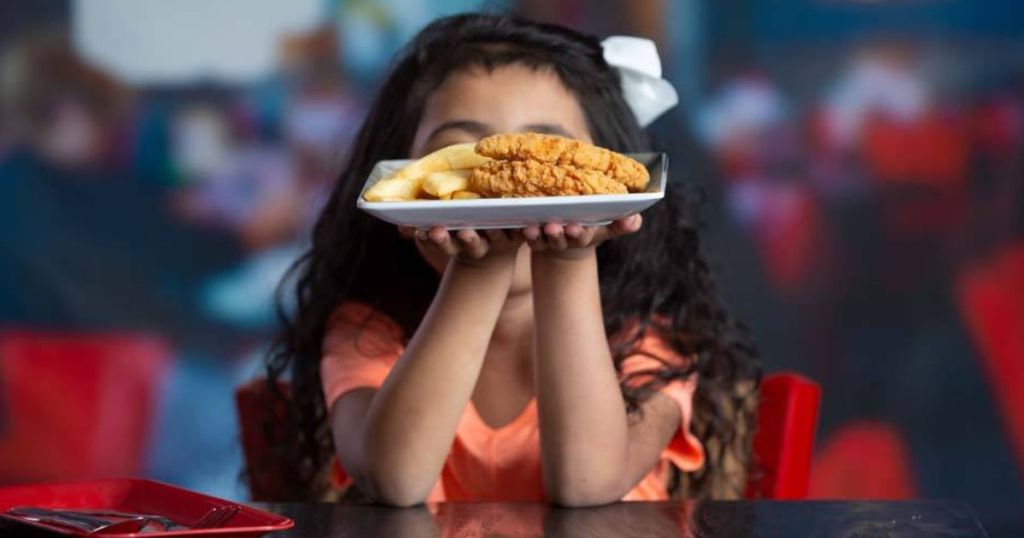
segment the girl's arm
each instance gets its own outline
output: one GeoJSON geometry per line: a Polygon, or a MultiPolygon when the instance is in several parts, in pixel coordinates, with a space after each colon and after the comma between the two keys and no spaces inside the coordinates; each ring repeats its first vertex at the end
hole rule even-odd
{"type": "MultiPolygon", "coordinates": [[[[539,238],[536,230],[528,230],[525,235],[533,248],[532,268],[536,345],[535,368],[544,477],[548,495],[557,503],[574,506],[603,504],[619,500],[652,468],[680,423],[679,408],[666,397],[657,394],[643,405],[641,420],[629,422],[603,324],[595,248],[595,230],[572,225],[565,227],[548,225],[539,238]]],[[[639,218],[616,222],[609,234],[628,233],[639,228],[639,218]]]]}
{"type": "Polygon", "coordinates": [[[436,482],[453,441],[459,420],[475,386],[490,338],[509,289],[518,242],[503,232],[489,232],[485,237],[466,230],[459,232],[457,243],[445,230],[433,229],[428,238],[420,236],[420,240],[453,256],[446,269],[435,297],[424,318],[402,355],[379,390],[366,389],[353,391],[339,398],[332,410],[332,427],[336,449],[343,467],[351,473],[360,489],[372,498],[392,505],[407,506],[424,502],[436,482]],[[460,241],[463,247],[461,255],[456,246],[460,241]]]}

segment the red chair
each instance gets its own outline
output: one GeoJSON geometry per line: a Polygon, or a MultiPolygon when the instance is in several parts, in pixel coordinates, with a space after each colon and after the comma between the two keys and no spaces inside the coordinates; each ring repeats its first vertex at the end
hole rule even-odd
{"type": "Polygon", "coordinates": [[[804,499],[808,492],[811,464],[820,406],[821,390],[817,384],[807,378],[791,373],[781,373],[768,376],[762,381],[758,414],[758,429],[753,442],[754,470],[751,474],[746,494],[752,498],[779,499],[804,499]]]}
{"type": "Polygon", "coordinates": [[[0,331],[0,483],[14,483],[137,475],[141,472],[150,429],[157,405],[159,383],[170,361],[171,351],[161,340],[149,336],[125,334],[65,334],[25,331],[0,331]]]}
{"type": "Polygon", "coordinates": [[[992,260],[968,268],[957,282],[957,294],[962,315],[978,349],[983,371],[991,388],[1014,452],[1017,457],[1020,472],[1024,474],[1024,242],[1007,248],[992,260]]]}
{"type": "Polygon", "coordinates": [[[872,499],[899,500],[916,498],[918,494],[917,480],[914,475],[911,454],[903,432],[897,426],[878,420],[853,420],[837,427],[821,442],[813,464],[809,497],[816,499],[872,499]]]}
{"type": "MultiPolygon", "coordinates": [[[[746,493],[748,497],[775,499],[799,499],[807,495],[812,454],[820,404],[821,390],[817,384],[799,375],[785,373],[767,376],[762,383],[759,409],[758,430],[754,440],[755,463],[757,470],[753,473],[746,493]]],[[[276,468],[269,448],[277,440],[266,440],[264,427],[268,411],[272,410],[275,420],[283,420],[286,412],[281,406],[272,404],[266,380],[257,379],[237,389],[236,397],[244,455],[247,461],[251,495],[254,501],[288,501],[282,495],[281,470],[276,468]]],[[[334,476],[335,481],[344,482],[345,476],[334,476]]],[[[344,473],[339,467],[334,473],[344,473]]]]}
{"type": "MultiPolygon", "coordinates": [[[[241,442],[246,465],[246,473],[252,500],[262,502],[270,502],[295,500],[287,498],[287,489],[283,481],[286,472],[280,468],[270,447],[277,445],[280,439],[276,438],[268,439],[268,434],[273,434],[274,430],[268,428],[270,421],[286,421],[287,409],[271,393],[266,379],[258,378],[236,389],[235,396],[239,421],[241,442]]],[[[278,387],[286,397],[290,392],[288,384],[279,383],[278,387]]]]}

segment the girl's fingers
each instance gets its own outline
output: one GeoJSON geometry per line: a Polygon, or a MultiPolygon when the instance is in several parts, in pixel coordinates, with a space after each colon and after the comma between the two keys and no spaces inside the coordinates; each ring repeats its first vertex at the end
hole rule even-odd
{"type": "Polygon", "coordinates": [[[549,223],[544,226],[544,236],[545,236],[548,248],[555,250],[564,250],[569,246],[565,235],[563,226],[561,224],[553,223],[549,223]]]}
{"type": "Polygon", "coordinates": [[[400,236],[406,239],[413,239],[416,235],[417,229],[413,227],[407,226],[398,226],[398,229],[400,236]]]}
{"type": "Polygon", "coordinates": [[[447,230],[443,228],[439,227],[434,227],[427,230],[427,235],[430,241],[438,245],[440,245],[445,242],[449,240],[449,234],[447,230]]]}
{"type": "Polygon", "coordinates": [[[598,245],[609,239],[613,238],[614,234],[610,230],[610,226],[604,226],[593,228],[593,234],[591,238],[591,244],[598,245]]]}
{"type": "Polygon", "coordinates": [[[616,237],[637,232],[642,227],[642,217],[638,214],[634,214],[624,218],[616,220],[609,226],[610,237],[616,237]]]}
{"type": "Polygon", "coordinates": [[[452,256],[458,254],[459,248],[452,239],[449,233],[446,229],[438,227],[433,227],[427,234],[429,242],[433,244],[435,248],[439,249],[447,255],[452,256]]]}
{"type": "Polygon", "coordinates": [[[522,229],[522,234],[526,241],[535,241],[541,237],[542,233],[539,226],[535,225],[531,225],[522,229]]]}
{"type": "Polygon", "coordinates": [[[596,229],[593,227],[585,227],[578,224],[571,224],[564,227],[564,231],[567,241],[568,247],[576,248],[589,246],[595,237],[596,229]]]}
{"type": "Polygon", "coordinates": [[[614,221],[607,226],[595,228],[590,244],[600,244],[607,240],[637,232],[642,227],[642,217],[638,214],[634,214],[614,221]]]}
{"type": "Polygon", "coordinates": [[[463,251],[472,258],[480,259],[488,252],[488,244],[475,230],[469,229],[458,230],[456,235],[463,251]]]}
{"type": "Polygon", "coordinates": [[[522,229],[509,229],[504,231],[507,236],[509,242],[516,244],[523,243],[521,242],[525,241],[522,229]]]}
{"type": "Polygon", "coordinates": [[[487,229],[482,232],[492,247],[497,247],[506,245],[509,242],[507,236],[503,230],[497,229],[487,229]]]}
{"type": "Polygon", "coordinates": [[[428,230],[400,226],[399,231],[402,236],[426,243],[450,256],[464,252],[468,257],[479,258],[485,256],[492,248],[503,249],[520,242],[525,241],[532,250],[538,251],[585,247],[599,244],[608,239],[633,233],[639,230],[642,225],[642,218],[638,213],[618,220],[607,226],[601,227],[593,227],[571,224],[547,223],[542,226],[534,225],[515,230],[490,229],[478,232],[471,229],[462,230],[452,233],[442,227],[435,227],[428,230]]]}
{"type": "Polygon", "coordinates": [[[542,251],[548,249],[540,226],[535,225],[524,227],[521,233],[528,246],[533,250],[538,251],[542,251]]]}
{"type": "Polygon", "coordinates": [[[509,248],[518,243],[520,235],[517,230],[489,229],[483,232],[491,249],[502,249],[509,248]]]}

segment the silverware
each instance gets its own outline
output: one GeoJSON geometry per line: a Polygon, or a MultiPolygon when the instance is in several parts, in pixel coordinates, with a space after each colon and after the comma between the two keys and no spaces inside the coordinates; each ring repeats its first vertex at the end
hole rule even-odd
{"type": "Polygon", "coordinates": [[[11,509],[6,512],[28,521],[48,523],[82,530],[91,534],[108,534],[141,532],[150,522],[162,526],[164,531],[190,529],[208,529],[221,527],[240,511],[240,506],[215,506],[202,516],[198,522],[190,527],[179,524],[164,516],[147,514],[139,514],[100,509],[82,509],[78,510],[37,508],[33,507],[20,507],[11,509]],[[121,518],[116,522],[99,516],[121,518]]]}
{"type": "Polygon", "coordinates": [[[72,514],[83,514],[87,516],[101,516],[131,519],[136,518],[143,518],[162,526],[164,531],[175,530],[184,530],[190,527],[177,523],[169,518],[161,515],[138,513],[122,512],[113,510],[99,509],[74,509],[76,510],[55,509],[55,511],[72,514]]]}
{"type": "Polygon", "coordinates": [[[7,513],[30,522],[37,522],[78,529],[93,534],[103,535],[108,534],[122,534],[139,532],[147,526],[149,520],[139,517],[115,522],[105,519],[78,514],[65,513],[60,511],[28,507],[19,507],[8,510],[7,513]]]}
{"type": "Polygon", "coordinates": [[[221,506],[213,508],[202,517],[196,524],[191,527],[194,529],[202,529],[217,528],[222,526],[231,518],[241,510],[238,506],[221,506]]]}

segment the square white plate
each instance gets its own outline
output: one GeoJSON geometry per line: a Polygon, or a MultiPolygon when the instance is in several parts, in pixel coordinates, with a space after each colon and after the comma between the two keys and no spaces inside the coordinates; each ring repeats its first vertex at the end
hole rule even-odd
{"type": "MultiPolygon", "coordinates": [[[[663,198],[667,179],[668,157],[663,153],[636,153],[627,155],[648,167],[651,178],[646,191],[637,193],[516,198],[496,198],[449,200],[420,200],[404,202],[368,202],[360,195],[357,207],[376,217],[393,224],[421,228],[440,226],[449,229],[521,228],[530,225],[552,222],[591,225],[605,225],[616,219],[644,210],[663,198]]],[[[390,160],[377,163],[366,182],[362,192],[382,178],[414,161],[408,160],[390,160]]]]}

